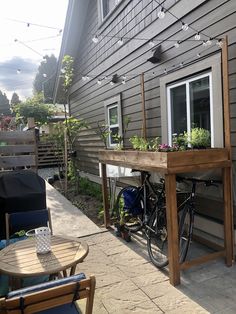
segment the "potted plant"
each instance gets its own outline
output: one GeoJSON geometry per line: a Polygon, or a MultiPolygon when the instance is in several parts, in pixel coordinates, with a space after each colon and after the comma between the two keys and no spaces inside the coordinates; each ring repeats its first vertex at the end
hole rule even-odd
{"type": "Polygon", "coordinates": [[[187,143],[194,149],[204,149],[211,146],[211,139],[210,132],[207,130],[203,128],[201,128],[195,127],[197,128],[192,128],[190,133],[185,132],[184,137],[185,135],[186,143],[187,143]]]}

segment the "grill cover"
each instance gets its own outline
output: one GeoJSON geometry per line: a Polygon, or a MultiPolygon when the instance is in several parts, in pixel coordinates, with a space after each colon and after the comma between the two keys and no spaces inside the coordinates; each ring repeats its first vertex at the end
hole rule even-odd
{"type": "Polygon", "coordinates": [[[12,212],[26,211],[37,210],[46,208],[46,196],[45,181],[39,176],[34,172],[27,170],[21,170],[19,171],[14,171],[4,172],[0,173],[0,237],[1,239],[5,238],[5,212],[11,213],[12,212]]]}

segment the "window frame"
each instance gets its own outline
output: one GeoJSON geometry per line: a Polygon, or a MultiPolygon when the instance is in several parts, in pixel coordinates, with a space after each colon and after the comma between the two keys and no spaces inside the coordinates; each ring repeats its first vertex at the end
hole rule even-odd
{"type": "Polygon", "coordinates": [[[171,84],[168,84],[167,89],[167,107],[168,129],[168,144],[172,146],[172,138],[173,134],[172,127],[172,120],[171,99],[171,89],[172,89],[179,86],[185,85],[186,91],[186,103],[187,125],[187,132],[190,133],[192,127],[191,126],[190,100],[190,83],[202,78],[208,77],[209,79],[209,83],[210,111],[210,121],[211,143],[211,147],[214,147],[214,125],[213,112],[212,91],[212,71],[208,71],[203,74],[195,75],[180,81],[180,82],[175,83],[171,84]]]}
{"type": "Polygon", "coordinates": [[[108,1],[106,0],[97,0],[98,2],[98,14],[100,23],[102,23],[115,11],[118,6],[123,0],[117,0],[117,4],[115,4],[115,6],[108,12],[106,16],[103,16],[103,12],[104,12],[103,8],[104,4],[104,1],[108,1]]]}
{"type": "Polygon", "coordinates": [[[162,143],[169,143],[169,125],[170,121],[168,121],[168,99],[167,86],[177,84],[189,79],[194,79],[199,76],[211,72],[211,82],[210,95],[212,106],[211,111],[211,115],[210,120],[213,131],[211,135],[212,139],[212,147],[224,147],[224,136],[223,113],[223,104],[222,81],[221,56],[221,53],[217,53],[213,55],[183,68],[168,74],[160,78],[160,92],[161,126],[162,143]]]}
{"type": "MultiPolygon", "coordinates": [[[[109,117],[110,119],[109,110],[116,107],[117,107],[118,123],[112,125],[112,128],[118,127],[118,135],[123,136],[122,120],[121,107],[121,96],[120,94],[116,96],[108,99],[104,101],[105,117],[106,124],[108,127],[110,132],[111,128],[110,123],[109,117]]],[[[116,147],[117,143],[111,143],[111,134],[109,134],[107,141],[107,145],[109,148],[113,148],[116,147]]]]}

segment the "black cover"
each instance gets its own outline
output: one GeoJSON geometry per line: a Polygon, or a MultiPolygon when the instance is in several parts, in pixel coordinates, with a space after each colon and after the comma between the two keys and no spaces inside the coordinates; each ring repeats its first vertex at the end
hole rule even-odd
{"type": "Polygon", "coordinates": [[[20,170],[18,171],[14,171],[4,172],[0,173],[0,239],[5,238],[5,214],[6,212],[10,213],[13,212],[37,210],[46,208],[46,194],[45,181],[39,176],[34,172],[27,170],[20,170]]]}

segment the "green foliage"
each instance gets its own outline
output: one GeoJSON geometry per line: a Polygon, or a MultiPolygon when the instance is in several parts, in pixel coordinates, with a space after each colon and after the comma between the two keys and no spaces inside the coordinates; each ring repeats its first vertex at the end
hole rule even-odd
{"type": "Polygon", "coordinates": [[[152,150],[153,151],[157,151],[160,143],[159,137],[154,138],[149,141],[146,139],[142,137],[136,135],[132,137],[131,136],[130,141],[134,149],[142,151],[152,150]]]}
{"type": "Polygon", "coordinates": [[[17,93],[13,92],[15,93],[12,94],[11,103],[12,108],[13,106],[18,104],[21,103],[20,99],[17,93]]]}
{"type": "Polygon", "coordinates": [[[26,123],[28,118],[32,117],[34,118],[37,125],[41,125],[47,123],[50,118],[51,118],[55,111],[55,107],[52,105],[44,104],[43,101],[43,97],[42,93],[38,93],[33,96],[34,97],[28,98],[27,97],[26,101],[19,104],[15,105],[13,110],[16,114],[16,116],[17,120],[21,119],[22,120],[26,123]]]}
{"type": "Polygon", "coordinates": [[[101,185],[98,184],[89,180],[90,179],[80,177],[79,180],[79,193],[87,195],[94,197],[98,200],[102,202],[102,192],[101,185]]]}
{"type": "Polygon", "coordinates": [[[125,116],[123,122],[123,132],[122,136],[119,134],[113,135],[114,140],[118,143],[117,144],[115,148],[118,150],[119,150],[123,149],[124,141],[125,136],[128,129],[129,123],[131,122],[131,118],[129,116],[125,116]]]}
{"type": "Polygon", "coordinates": [[[208,130],[201,128],[195,127],[197,128],[192,128],[190,134],[186,132],[185,131],[184,135],[186,142],[190,144],[192,148],[203,148],[210,147],[211,143],[211,138],[210,133],[208,130]]]}
{"type": "Polygon", "coordinates": [[[185,135],[185,134],[180,133],[178,136],[175,132],[175,134],[173,134],[172,140],[173,146],[178,147],[178,150],[186,150],[188,146],[188,142],[186,141],[187,139],[185,135]]]}
{"type": "Polygon", "coordinates": [[[105,148],[107,148],[107,140],[111,132],[110,133],[109,126],[104,124],[99,124],[101,123],[97,122],[97,127],[95,131],[97,135],[98,134],[104,144],[105,148]]]}
{"type": "Polygon", "coordinates": [[[71,147],[72,150],[74,143],[80,132],[83,128],[87,128],[87,124],[84,120],[75,118],[73,116],[69,116],[66,121],[63,122],[64,126],[65,127],[66,127],[70,143],[71,147]]]}
{"type": "Polygon", "coordinates": [[[62,64],[63,65],[62,69],[63,85],[65,93],[67,94],[72,83],[74,74],[74,70],[73,66],[74,62],[74,58],[68,55],[66,55],[63,57],[62,64]]]}
{"type": "Polygon", "coordinates": [[[137,136],[138,135],[134,135],[134,136],[129,139],[129,140],[131,143],[134,149],[142,151],[144,151],[148,150],[149,144],[147,140],[145,138],[137,136]]]}

